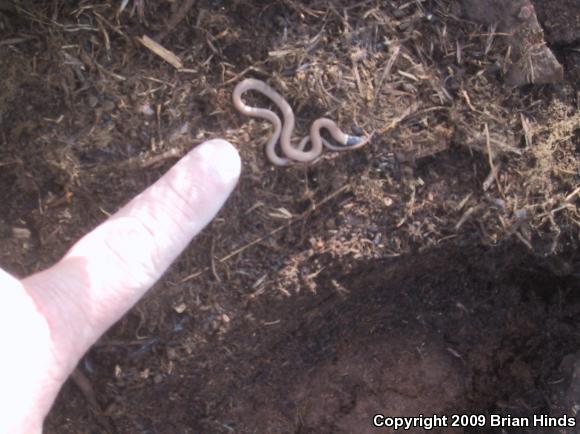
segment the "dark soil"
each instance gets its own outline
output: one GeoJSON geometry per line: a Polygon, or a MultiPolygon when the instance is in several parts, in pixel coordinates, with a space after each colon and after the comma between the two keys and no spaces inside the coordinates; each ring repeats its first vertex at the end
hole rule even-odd
{"type": "Polygon", "coordinates": [[[565,0],[557,3],[544,0],[533,0],[539,20],[541,21],[546,32],[546,39],[549,44],[565,45],[580,44],[580,4],[573,0],[565,0]]]}
{"type": "MultiPolygon", "coordinates": [[[[521,249],[507,246],[490,250],[456,246],[418,254],[413,257],[348,264],[351,270],[346,276],[340,263],[316,277],[320,285],[316,296],[306,294],[289,300],[251,302],[244,307],[245,318],[221,339],[197,347],[186,343],[196,321],[183,313],[166,324],[167,335],[154,344],[128,348],[105,343],[94,349],[88,357],[96,378],[114,370],[117,362],[126,368],[97,386],[98,396],[107,397],[108,418],[119,432],[269,432],[332,433],[374,432],[371,423],[374,413],[395,415],[493,413],[521,416],[550,412],[545,394],[563,356],[576,345],[579,325],[577,278],[558,278],[531,260],[521,249]],[[175,324],[188,324],[176,330],[175,324]]],[[[106,423],[105,417],[93,418],[81,394],[69,383],[56,406],[65,412],[53,415],[49,424],[55,432],[86,432],[81,421],[106,423]]]]}
{"type": "MultiPolygon", "coordinates": [[[[572,413],[579,400],[576,371],[580,324],[579,187],[580,119],[576,60],[577,39],[552,41],[549,2],[534,1],[538,17],[565,71],[565,80],[554,85],[511,87],[504,82],[510,55],[506,34],[466,20],[451,1],[225,1],[198,1],[172,29],[178,4],[131,0],[121,13],[113,2],[0,2],[0,201],[0,266],[21,277],[54,263],[75,241],[153,181],[194,145],[212,137],[225,137],[239,147],[244,164],[241,182],[225,208],[143,300],[93,347],[78,367],[92,389],[94,402],[71,381],[65,385],[46,423],[46,433],[372,433],[372,415],[410,416],[459,413],[521,415],[572,413]],[[266,80],[295,106],[302,133],[318,115],[330,116],[346,129],[375,131],[375,140],[361,151],[329,155],[310,167],[272,168],[260,150],[271,132],[266,122],[244,119],[231,107],[231,89],[241,78],[251,76],[266,80]],[[141,35],[163,35],[162,44],[182,58],[185,70],[177,71],[135,40],[141,35]]],[[[579,31],[571,18],[566,28],[579,31]]],[[[440,432],[475,432],[468,428],[440,432]]]]}

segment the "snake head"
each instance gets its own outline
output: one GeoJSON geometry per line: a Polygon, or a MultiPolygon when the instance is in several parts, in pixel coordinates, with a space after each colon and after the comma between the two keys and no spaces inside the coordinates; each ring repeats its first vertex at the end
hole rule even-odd
{"type": "Polygon", "coordinates": [[[347,139],[345,145],[346,146],[353,146],[358,144],[362,142],[365,138],[359,136],[355,136],[347,135],[347,139]]]}
{"type": "Polygon", "coordinates": [[[374,131],[369,134],[369,135],[361,137],[362,136],[355,136],[347,135],[347,140],[345,146],[348,146],[348,149],[356,149],[364,146],[369,142],[370,142],[373,137],[375,133],[374,131]]]}

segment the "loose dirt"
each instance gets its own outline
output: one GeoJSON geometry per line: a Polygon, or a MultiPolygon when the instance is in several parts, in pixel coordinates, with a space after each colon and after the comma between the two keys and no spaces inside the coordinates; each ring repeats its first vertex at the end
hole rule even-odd
{"type": "MultiPolygon", "coordinates": [[[[225,137],[239,148],[244,164],[239,186],[221,213],[184,253],[149,295],[95,345],[78,366],[91,390],[93,401],[72,382],[66,383],[46,423],[46,433],[372,433],[372,415],[495,414],[518,416],[571,412],[579,402],[576,368],[580,325],[579,190],[580,117],[578,109],[578,22],[551,20],[551,2],[534,1],[549,46],[564,67],[564,80],[550,85],[507,86],[504,78],[512,63],[509,35],[496,27],[468,21],[455,1],[230,1],[162,2],[130,0],[122,11],[113,1],[0,2],[0,199],[0,265],[17,276],[27,275],[52,264],[79,238],[157,178],[189,149],[208,138],[225,137]],[[234,85],[246,76],[263,79],[285,96],[295,109],[301,134],[316,117],[329,116],[349,133],[376,132],[372,143],[358,152],[326,155],[314,165],[282,169],[270,166],[262,151],[272,129],[266,122],[241,117],[230,102],[234,85]],[[144,34],[154,38],[182,60],[180,71],[138,42],[144,34]]],[[[268,107],[266,99],[247,97],[251,103],[268,107]]],[[[573,18],[576,2],[563,2],[573,18]]],[[[476,432],[469,428],[438,432],[476,432]]]]}

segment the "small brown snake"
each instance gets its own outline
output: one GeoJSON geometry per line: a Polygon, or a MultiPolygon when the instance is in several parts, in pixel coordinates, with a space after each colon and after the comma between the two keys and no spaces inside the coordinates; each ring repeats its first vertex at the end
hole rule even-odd
{"type": "Polygon", "coordinates": [[[320,118],[314,121],[310,129],[310,134],[302,139],[297,146],[292,146],[291,139],[295,124],[295,117],[292,109],[286,100],[278,93],[264,82],[256,79],[245,79],[236,85],[233,94],[233,101],[236,109],[245,115],[269,120],[274,126],[274,132],[265,148],[268,159],[275,165],[284,166],[296,162],[308,163],[313,161],[321,155],[324,146],[334,151],[343,151],[357,149],[365,145],[370,141],[372,134],[366,137],[353,136],[343,133],[333,120],[326,118],[320,118]],[[283,125],[277,114],[267,109],[252,107],[245,104],[241,98],[244,93],[251,90],[258,91],[273,101],[281,110],[284,120],[283,125]],[[327,129],[331,135],[341,146],[332,145],[320,135],[320,129],[327,129]],[[276,153],[275,146],[279,139],[281,148],[285,157],[281,157],[276,153]],[[306,145],[309,141],[313,142],[311,148],[305,152],[306,145]]]}

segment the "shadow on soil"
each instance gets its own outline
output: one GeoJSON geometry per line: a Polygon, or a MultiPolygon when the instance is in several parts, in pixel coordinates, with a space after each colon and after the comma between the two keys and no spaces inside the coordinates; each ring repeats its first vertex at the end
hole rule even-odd
{"type": "MultiPolygon", "coordinates": [[[[370,424],[374,414],[406,416],[465,413],[522,416],[550,412],[549,388],[552,383],[562,383],[557,366],[565,355],[576,350],[578,324],[579,298],[570,289],[579,282],[575,277],[557,277],[517,248],[508,246],[494,249],[472,248],[467,250],[443,248],[411,257],[372,263],[358,263],[349,275],[341,275],[341,266],[319,275],[320,290],[315,297],[308,295],[249,307],[254,326],[238,328],[203,356],[213,362],[202,372],[191,372],[188,380],[175,380],[163,386],[163,393],[178,393],[169,408],[187,406],[176,412],[180,420],[173,420],[175,432],[210,432],[327,433],[377,432],[370,424]]],[[[166,422],[154,416],[145,423],[152,432],[168,432],[166,422]]],[[[456,429],[431,432],[471,432],[456,429]]],[[[153,386],[149,393],[162,392],[153,386]]],[[[519,427],[512,432],[525,432],[519,427]]]]}

